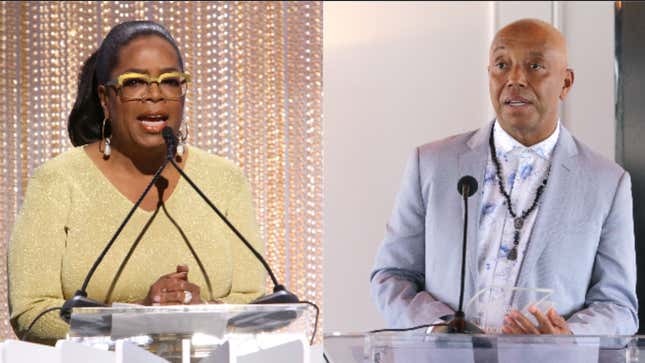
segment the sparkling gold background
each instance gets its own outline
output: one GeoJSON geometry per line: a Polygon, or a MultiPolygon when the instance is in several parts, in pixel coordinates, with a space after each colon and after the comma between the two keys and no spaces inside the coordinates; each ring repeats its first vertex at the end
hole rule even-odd
{"type": "MultiPolygon", "coordinates": [[[[6,271],[6,245],[31,172],[45,161],[71,147],[66,130],[67,117],[75,99],[78,73],[82,63],[98,46],[111,27],[125,20],[154,20],[166,26],[177,40],[185,58],[185,68],[194,77],[187,98],[184,121],[190,125],[189,143],[233,160],[243,167],[253,187],[261,231],[267,246],[267,256],[279,279],[301,298],[322,305],[322,130],[321,116],[322,70],[322,4],[318,2],[144,2],[0,2],[0,190],[0,269],[6,271]]],[[[8,321],[6,272],[0,288],[0,339],[14,337],[8,321]]],[[[321,315],[317,337],[323,328],[321,315]]]]}

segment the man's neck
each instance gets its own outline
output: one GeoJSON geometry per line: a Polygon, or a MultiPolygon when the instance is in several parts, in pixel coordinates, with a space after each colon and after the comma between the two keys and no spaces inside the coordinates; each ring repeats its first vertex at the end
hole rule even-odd
{"type": "Polygon", "coordinates": [[[557,119],[552,125],[551,129],[545,130],[532,130],[520,129],[512,127],[506,127],[498,121],[499,126],[510,136],[518,142],[526,147],[530,147],[539,143],[545,140],[551,136],[555,131],[559,124],[557,119]]]}

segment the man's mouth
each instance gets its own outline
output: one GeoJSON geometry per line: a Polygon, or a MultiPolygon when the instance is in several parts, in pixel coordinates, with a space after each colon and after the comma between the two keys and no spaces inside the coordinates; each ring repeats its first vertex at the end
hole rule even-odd
{"type": "Polygon", "coordinates": [[[514,107],[521,107],[526,105],[531,104],[531,102],[524,98],[520,97],[512,97],[504,100],[503,103],[504,105],[514,107]]]}

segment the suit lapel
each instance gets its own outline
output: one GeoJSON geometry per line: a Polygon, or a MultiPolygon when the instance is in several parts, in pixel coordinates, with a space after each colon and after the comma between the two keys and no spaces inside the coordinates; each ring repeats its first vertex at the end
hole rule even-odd
{"type": "Polygon", "coordinates": [[[574,140],[568,131],[562,127],[557,146],[554,151],[549,179],[540,204],[533,229],[531,233],[518,278],[517,286],[522,286],[527,283],[527,278],[535,268],[535,264],[547,245],[563,231],[562,221],[566,220],[566,216],[571,199],[576,187],[575,177],[577,165],[576,159],[577,151],[574,140]]]}
{"type": "MultiPolygon", "coordinates": [[[[468,220],[467,253],[466,258],[467,276],[464,295],[466,301],[475,291],[478,272],[477,259],[477,254],[479,222],[482,195],[481,190],[485,174],[486,163],[488,159],[489,148],[488,141],[492,127],[492,123],[489,123],[487,127],[480,128],[469,140],[467,143],[468,148],[459,156],[459,178],[466,175],[472,175],[479,183],[477,192],[468,199],[468,209],[469,213],[468,220]]],[[[462,232],[458,234],[459,247],[461,248],[461,242],[462,232]]],[[[463,203],[461,203],[462,214],[463,216],[463,203]]]]}

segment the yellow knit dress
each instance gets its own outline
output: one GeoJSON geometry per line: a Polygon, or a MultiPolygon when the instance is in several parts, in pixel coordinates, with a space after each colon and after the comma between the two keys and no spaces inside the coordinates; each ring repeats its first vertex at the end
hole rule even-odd
{"type": "MultiPolygon", "coordinates": [[[[89,269],[134,204],[118,191],[106,178],[80,146],[66,152],[47,162],[37,169],[30,180],[23,204],[12,232],[8,253],[10,322],[20,337],[38,313],[50,307],[60,306],[80,288],[89,269]]],[[[220,299],[227,303],[246,303],[264,294],[265,272],[253,255],[185,181],[181,179],[163,206],[151,212],[139,208],[112,247],[90,281],[87,291],[89,297],[103,303],[142,301],[153,283],[162,275],[174,272],[178,264],[189,265],[188,281],[200,285],[202,300],[220,299]]],[[[231,162],[190,146],[184,170],[192,179],[250,242],[263,254],[264,246],[260,239],[250,187],[242,171],[231,162]]],[[[31,340],[50,344],[65,337],[69,326],[60,319],[58,312],[50,312],[38,321],[30,334],[31,340]]]]}

